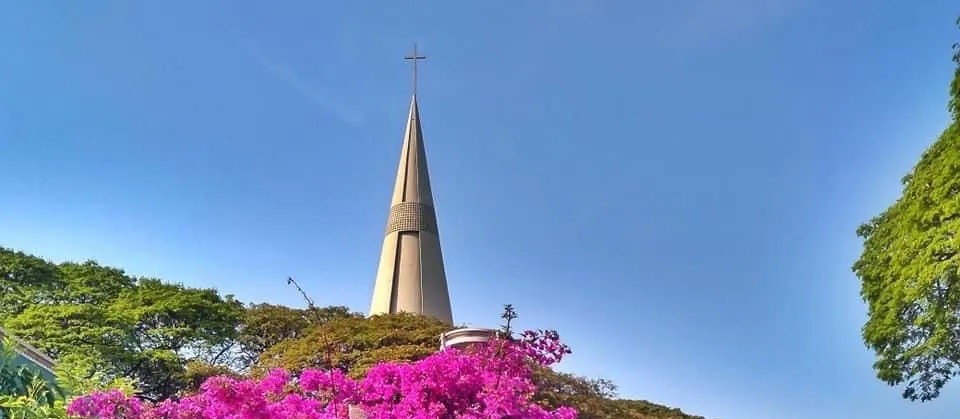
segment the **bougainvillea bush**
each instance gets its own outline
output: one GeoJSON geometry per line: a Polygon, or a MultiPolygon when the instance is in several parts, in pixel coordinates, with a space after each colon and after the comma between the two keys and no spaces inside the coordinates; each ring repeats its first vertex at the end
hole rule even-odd
{"type": "Polygon", "coordinates": [[[207,380],[195,395],[154,404],[128,397],[119,391],[97,392],[74,399],[68,406],[68,414],[76,418],[211,419],[311,419],[348,418],[350,405],[363,409],[369,419],[506,418],[553,419],[573,419],[578,413],[568,406],[549,410],[532,401],[536,389],[532,380],[532,367],[553,365],[571,351],[553,331],[527,331],[517,339],[498,339],[463,350],[446,349],[413,363],[381,363],[374,367],[360,380],[354,380],[339,371],[304,370],[295,377],[278,368],[260,379],[236,379],[225,377],[214,377],[207,380]]]}

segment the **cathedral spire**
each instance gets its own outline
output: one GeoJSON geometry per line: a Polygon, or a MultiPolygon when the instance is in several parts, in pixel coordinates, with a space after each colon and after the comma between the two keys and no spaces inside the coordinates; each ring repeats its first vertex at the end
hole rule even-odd
{"type": "MultiPolygon", "coordinates": [[[[453,324],[452,314],[426,157],[422,134],[416,94],[416,78],[411,99],[402,148],[374,290],[370,311],[370,315],[389,313],[408,312],[430,316],[449,324],[453,324]]],[[[406,59],[416,61],[423,58],[415,53],[406,59]]]]}

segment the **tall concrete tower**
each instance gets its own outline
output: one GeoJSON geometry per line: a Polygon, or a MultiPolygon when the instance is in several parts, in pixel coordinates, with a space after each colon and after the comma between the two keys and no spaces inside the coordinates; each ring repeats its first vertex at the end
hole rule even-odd
{"type": "Polygon", "coordinates": [[[429,175],[416,95],[416,61],[425,58],[418,56],[415,47],[413,55],[406,58],[414,62],[414,90],[411,100],[401,153],[370,310],[370,315],[389,313],[408,312],[431,316],[448,324],[453,325],[452,314],[429,175]]]}

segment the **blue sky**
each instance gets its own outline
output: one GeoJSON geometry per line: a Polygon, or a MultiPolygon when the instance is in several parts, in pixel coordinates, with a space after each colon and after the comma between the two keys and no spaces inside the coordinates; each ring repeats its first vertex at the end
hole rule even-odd
{"type": "Polygon", "coordinates": [[[909,403],[873,377],[872,359],[858,336],[866,312],[850,266],[861,250],[854,228],[897,198],[900,178],[944,127],[956,4],[948,0],[900,1],[757,0],[615,1],[383,2],[373,9],[358,2],[163,2],[9,2],[0,18],[0,243],[59,261],[92,258],[137,274],[221,289],[245,300],[301,305],[298,295],[283,280],[294,275],[319,303],[368,309],[409,97],[409,66],[401,59],[415,40],[429,59],[421,66],[420,105],[456,321],[494,327],[504,302],[517,306],[520,326],[557,328],[575,350],[562,369],[617,381],[624,396],[661,402],[716,419],[948,418],[960,408],[956,384],[932,404],[909,403]]]}

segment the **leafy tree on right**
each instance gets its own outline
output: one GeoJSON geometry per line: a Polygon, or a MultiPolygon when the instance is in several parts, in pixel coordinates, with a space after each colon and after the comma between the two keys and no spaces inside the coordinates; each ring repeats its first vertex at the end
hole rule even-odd
{"type": "Polygon", "coordinates": [[[924,152],[917,164],[902,180],[903,188],[902,196],[890,207],[857,229],[857,233],[864,241],[864,251],[852,267],[861,282],[861,295],[868,306],[868,319],[862,330],[864,342],[878,355],[874,367],[879,378],[890,385],[904,385],[903,397],[910,400],[928,401],[938,397],[943,386],[960,372],[960,44],[953,44],[953,59],[957,66],[950,88],[950,101],[948,107],[952,115],[951,123],[932,146],[924,152]]]}

